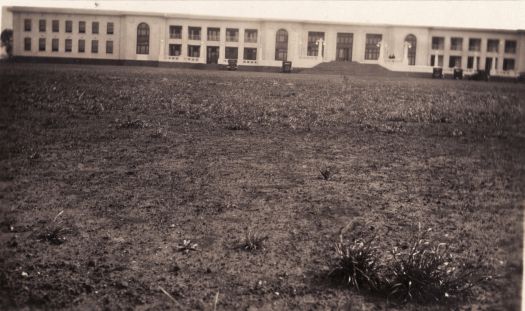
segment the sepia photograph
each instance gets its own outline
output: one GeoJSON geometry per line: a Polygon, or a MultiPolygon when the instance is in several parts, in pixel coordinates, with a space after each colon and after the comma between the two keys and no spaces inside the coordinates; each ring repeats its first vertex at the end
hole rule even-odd
{"type": "Polygon", "coordinates": [[[268,311],[273,310],[438,311],[524,310],[523,263],[525,192],[525,1],[410,1],[232,0],[122,1],[4,0],[0,1],[0,310],[137,310],[268,311]]]}

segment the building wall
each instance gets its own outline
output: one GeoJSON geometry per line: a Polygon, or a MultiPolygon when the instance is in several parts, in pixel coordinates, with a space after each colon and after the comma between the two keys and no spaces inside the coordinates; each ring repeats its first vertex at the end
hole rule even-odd
{"type": "Polygon", "coordinates": [[[225,51],[226,47],[238,47],[238,64],[254,66],[281,66],[281,61],[275,60],[276,33],[280,29],[285,29],[288,33],[288,60],[292,61],[295,67],[311,67],[321,62],[333,61],[337,59],[337,33],[353,33],[353,41],[351,59],[356,62],[369,63],[378,63],[387,67],[406,69],[416,68],[429,70],[431,56],[436,54],[444,56],[444,68],[448,69],[449,56],[454,55],[462,57],[462,67],[466,69],[468,56],[480,56],[479,68],[484,68],[486,57],[497,58],[499,71],[503,68],[504,58],[515,59],[515,69],[508,73],[525,71],[525,33],[516,31],[475,30],[420,27],[368,25],[348,25],[324,23],[253,20],[240,19],[236,20],[213,18],[126,13],[121,12],[107,13],[78,10],[67,12],[63,9],[54,9],[18,8],[13,11],[14,55],[29,56],[61,57],[173,62],[206,63],[208,46],[218,47],[219,53],[218,64],[226,64],[225,51]],[[366,34],[381,34],[381,58],[377,60],[365,60],[366,34]],[[324,32],[324,54],[316,56],[307,56],[308,32],[324,32]],[[140,23],[146,23],[150,30],[148,54],[137,54],[137,28],[140,23]],[[408,66],[406,37],[411,34],[417,39],[415,66],[408,66]],[[239,42],[226,42],[226,28],[234,28],[239,30],[239,42]],[[463,49],[459,51],[450,50],[450,37],[463,37],[463,49]],[[468,51],[469,38],[481,38],[481,51],[477,52],[468,51]],[[487,52],[487,39],[500,39],[500,45],[498,53],[487,52]],[[220,29],[220,41],[207,41],[207,31],[208,27],[220,29]],[[251,43],[244,41],[245,29],[257,29],[257,42],[251,43]],[[182,39],[171,39],[169,31],[171,25],[182,26],[182,39]],[[201,40],[190,40],[187,27],[201,27],[201,40]],[[432,37],[445,37],[444,49],[437,51],[432,49],[432,37]],[[517,41],[516,53],[509,54],[504,52],[505,39],[517,41]],[[257,56],[255,60],[244,60],[244,48],[257,48],[257,56]],[[180,44],[182,47],[180,56],[170,56],[169,51],[169,44],[180,44]],[[200,57],[188,57],[188,45],[200,46],[200,57]],[[46,38],[46,51],[38,51],[38,38],[46,38]],[[99,40],[99,53],[91,53],[91,40],[99,40]],[[32,19],[32,31],[24,31],[24,19],[32,19]],[[73,32],[65,33],[65,20],[73,21],[73,32]],[[78,33],[78,21],[86,21],[86,33],[78,33]],[[59,51],[55,52],[51,51],[51,41],[59,38],[59,51]],[[99,34],[93,34],[90,27],[93,21],[99,22],[99,34]],[[78,52],[78,39],[85,39],[85,53],[78,52]],[[40,19],[46,19],[46,32],[40,32],[38,28],[40,19]],[[31,38],[31,51],[24,51],[24,38],[31,38]],[[65,39],[72,39],[72,52],[65,52],[65,39]],[[52,20],[59,20],[60,28],[59,32],[52,32],[52,20]],[[114,34],[106,34],[107,22],[114,22],[114,34]],[[113,53],[106,53],[106,41],[113,41],[113,53]]]}

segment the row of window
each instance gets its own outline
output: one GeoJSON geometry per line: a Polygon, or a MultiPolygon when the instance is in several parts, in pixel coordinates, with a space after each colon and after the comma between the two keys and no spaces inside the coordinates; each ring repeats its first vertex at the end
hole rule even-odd
{"type": "MultiPolygon", "coordinates": [[[[64,24],[66,33],[73,33],[73,21],[67,19],[64,24]]],[[[24,19],[24,31],[28,32],[32,31],[32,19],[24,19]]],[[[60,20],[52,20],[51,24],[52,28],[52,32],[60,32],[60,20]]],[[[47,21],[44,19],[39,19],[39,32],[46,32],[47,26],[47,21]]],[[[99,34],[99,22],[95,21],[91,23],[91,34],[99,34]]],[[[78,33],[86,33],[86,21],[78,21],[78,33]]],[[[114,34],[114,23],[109,21],[106,25],[106,34],[114,34]]]]}
{"type": "MultiPolygon", "coordinates": [[[[73,39],[65,39],[64,44],[64,52],[72,52],[73,46],[73,39]]],[[[59,39],[53,38],[51,41],[51,52],[59,52],[59,39]]],[[[27,37],[24,40],[24,51],[32,51],[32,43],[31,38],[27,37]]],[[[91,53],[98,53],[99,49],[99,40],[91,40],[91,53]]],[[[38,51],[46,51],[46,38],[39,38],[38,45],[38,51]]],[[[77,47],[80,54],[85,52],[85,39],[79,39],[77,47]]],[[[113,41],[108,40],[106,43],[106,54],[113,54],[113,41]]]]}
{"type": "MultiPolygon", "coordinates": [[[[226,28],[226,42],[239,42],[239,29],[233,28],[226,28]]],[[[221,29],[219,28],[208,27],[206,41],[220,41],[220,35],[221,29]]],[[[257,39],[258,31],[255,29],[245,29],[244,34],[244,42],[249,43],[256,43],[257,39]]],[[[191,40],[201,40],[201,27],[193,27],[189,26],[188,29],[188,38],[191,40]]],[[[182,26],[173,26],[173,25],[169,27],[170,39],[182,39],[182,26]]]]}
{"type": "MultiPolygon", "coordinates": [[[[244,53],[243,60],[257,60],[257,48],[244,48],[244,53]]],[[[225,47],[225,59],[238,59],[238,47],[225,47]]],[[[201,47],[198,45],[188,45],[187,55],[190,57],[200,57],[201,53],[201,47]]],[[[169,44],[169,56],[180,56],[182,52],[182,44],[169,44]]]]}
{"type": "MultiPolygon", "coordinates": [[[[382,39],[382,34],[366,34],[365,49],[365,60],[379,60],[380,48],[379,43],[382,39]]],[[[323,32],[308,32],[307,51],[307,56],[318,56],[321,50],[321,55],[323,54],[325,33],[323,32]]],[[[337,43],[338,47],[350,49],[353,43],[353,33],[338,33],[337,39],[337,43]]]]}
{"type": "MultiPolygon", "coordinates": [[[[462,56],[449,56],[448,67],[451,68],[462,68],[462,56]]],[[[480,57],[474,58],[472,55],[467,58],[467,69],[480,69],[480,57]],[[476,63],[476,66],[473,64],[476,63]]],[[[503,58],[503,70],[506,71],[515,69],[515,59],[511,58],[503,58]]],[[[486,57],[486,69],[490,70],[492,66],[492,62],[494,62],[494,68],[498,70],[498,58],[486,57]]],[[[443,56],[439,54],[438,59],[438,66],[443,66],[443,56]]],[[[435,55],[431,55],[430,63],[431,67],[435,65],[435,55]]]]}
{"type": "MultiPolygon", "coordinates": [[[[463,51],[463,38],[459,37],[450,37],[450,50],[459,51],[463,51]]],[[[477,38],[470,38],[468,42],[468,51],[481,51],[481,39],[477,38]]],[[[445,37],[432,37],[432,50],[444,50],[445,37]]],[[[498,52],[499,48],[500,40],[498,39],[488,39],[486,48],[487,52],[498,52]]],[[[517,42],[514,40],[505,40],[504,52],[510,54],[515,54],[516,52],[517,42]]]]}

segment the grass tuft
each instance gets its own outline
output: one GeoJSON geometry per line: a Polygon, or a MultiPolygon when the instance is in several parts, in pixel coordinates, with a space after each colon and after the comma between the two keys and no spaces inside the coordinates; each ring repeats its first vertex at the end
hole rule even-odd
{"type": "Polygon", "coordinates": [[[373,238],[366,241],[358,239],[351,243],[346,243],[342,242],[336,243],[335,248],[336,255],[335,266],[329,274],[330,278],[340,284],[354,288],[358,291],[363,288],[370,290],[376,290],[379,282],[379,269],[377,249],[373,244],[373,238]]]}
{"type": "Polygon", "coordinates": [[[256,231],[252,231],[251,229],[248,229],[244,237],[240,242],[238,246],[239,249],[247,251],[252,252],[265,249],[264,248],[264,243],[268,238],[268,236],[260,233],[256,231]]]}

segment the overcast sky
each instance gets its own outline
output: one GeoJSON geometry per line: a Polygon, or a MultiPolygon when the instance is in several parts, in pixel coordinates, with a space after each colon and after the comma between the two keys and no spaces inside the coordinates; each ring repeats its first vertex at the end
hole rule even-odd
{"type": "Polygon", "coordinates": [[[1,5],[64,7],[118,10],[128,10],[148,12],[178,13],[241,17],[272,18],[331,21],[354,23],[375,23],[408,25],[441,26],[508,29],[525,29],[525,0],[515,1],[368,1],[252,1],[245,0],[231,1],[111,1],[104,0],[90,1],[58,1],[0,0],[1,5]]]}

